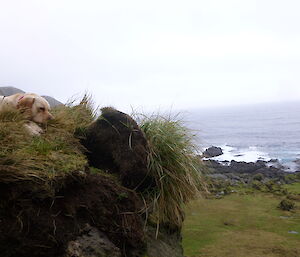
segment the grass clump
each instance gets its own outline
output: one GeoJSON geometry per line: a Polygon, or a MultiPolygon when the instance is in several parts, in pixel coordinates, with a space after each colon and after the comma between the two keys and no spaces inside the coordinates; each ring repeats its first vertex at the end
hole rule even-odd
{"type": "Polygon", "coordinates": [[[289,211],[295,208],[295,203],[287,199],[284,199],[279,203],[278,208],[282,210],[289,211]]]}
{"type": "Polygon", "coordinates": [[[148,165],[150,175],[156,180],[156,186],[151,196],[153,200],[153,211],[152,218],[158,223],[167,223],[174,224],[178,226],[182,226],[183,216],[183,205],[192,199],[198,196],[204,184],[201,174],[202,165],[200,159],[195,156],[196,148],[193,141],[195,136],[183,125],[181,121],[156,116],[156,117],[145,118],[140,122],[140,126],[148,141],[150,149],[148,165]]]}
{"type": "Polygon", "coordinates": [[[49,122],[46,129],[46,133],[38,137],[31,137],[24,128],[24,124],[28,121],[18,112],[13,110],[0,113],[0,138],[1,142],[0,149],[0,182],[7,183],[23,180],[27,180],[47,184],[51,184],[51,180],[65,175],[70,172],[83,170],[87,164],[86,158],[82,152],[82,147],[78,140],[74,136],[74,132],[80,127],[86,127],[94,118],[94,113],[89,102],[89,97],[84,97],[82,101],[76,105],[62,105],[52,110],[55,119],[49,122]]]}

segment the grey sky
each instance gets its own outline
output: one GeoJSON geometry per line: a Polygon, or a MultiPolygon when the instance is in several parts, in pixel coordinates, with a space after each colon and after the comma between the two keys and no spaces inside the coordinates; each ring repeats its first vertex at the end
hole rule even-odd
{"type": "Polygon", "coordinates": [[[0,0],[0,86],[14,86],[24,90],[53,96],[62,101],[88,90],[93,94],[97,104],[114,106],[125,111],[135,108],[155,109],[160,108],[186,109],[190,108],[291,100],[300,100],[300,28],[300,1],[255,0],[235,1],[237,0],[184,1],[166,0],[138,1],[46,0],[0,0]]]}

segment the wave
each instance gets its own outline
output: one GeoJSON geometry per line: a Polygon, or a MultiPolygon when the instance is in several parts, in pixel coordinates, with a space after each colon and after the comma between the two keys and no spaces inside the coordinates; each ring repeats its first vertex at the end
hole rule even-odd
{"type": "Polygon", "coordinates": [[[268,153],[261,151],[258,147],[254,146],[251,146],[247,148],[237,148],[226,144],[221,146],[219,146],[223,149],[223,154],[219,156],[211,158],[213,160],[219,161],[221,162],[226,161],[230,161],[235,160],[233,161],[255,162],[258,160],[262,160],[267,161],[271,160],[271,159],[268,153]]]}

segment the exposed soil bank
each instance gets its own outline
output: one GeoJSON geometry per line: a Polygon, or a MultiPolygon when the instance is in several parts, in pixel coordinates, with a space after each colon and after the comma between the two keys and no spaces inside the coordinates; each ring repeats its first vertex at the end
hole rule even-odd
{"type": "Polygon", "coordinates": [[[55,195],[51,197],[45,195],[43,191],[39,191],[39,187],[23,180],[18,183],[0,184],[0,251],[2,257],[53,257],[64,256],[69,242],[82,234],[88,224],[104,233],[113,244],[126,256],[140,256],[145,248],[142,219],[138,214],[142,204],[134,192],[120,186],[110,178],[102,175],[73,173],[52,185],[55,189],[55,195]]]}

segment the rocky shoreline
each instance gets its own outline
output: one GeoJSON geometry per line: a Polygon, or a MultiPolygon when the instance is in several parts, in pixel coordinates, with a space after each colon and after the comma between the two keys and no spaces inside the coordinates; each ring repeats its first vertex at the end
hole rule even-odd
{"type": "MultiPolygon", "coordinates": [[[[284,166],[276,159],[272,159],[268,161],[262,160],[258,160],[255,162],[249,162],[230,160],[232,161],[217,161],[212,158],[223,154],[222,149],[214,146],[209,148],[204,151],[202,157],[205,164],[209,169],[208,176],[212,178],[226,181],[233,185],[240,183],[247,184],[251,183],[254,180],[258,180],[265,183],[271,180],[279,184],[292,183],[293,181],[293,176],[288,175],[296,175],[300,174],[300,166],[298,166],[299,170],[295,172],[288,172],[284,166]]],[[[299,160],[295,160],[295,164],[299,164],[299,160]]]]}

